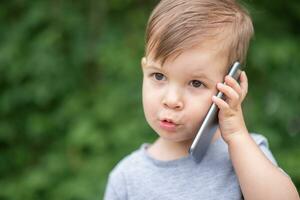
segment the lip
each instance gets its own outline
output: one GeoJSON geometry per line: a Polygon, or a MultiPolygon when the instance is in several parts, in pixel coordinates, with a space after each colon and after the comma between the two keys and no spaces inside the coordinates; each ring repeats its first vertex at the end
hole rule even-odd
{"type": "Polygon", "coordinates": [[[169,132],[173,132],[176,131],[177,127],[178,129],[179,124],[174,123],[172,120],[164,119],[165,120],[160,120],[159,123],[160,127],[165,130],[169,132]]]}

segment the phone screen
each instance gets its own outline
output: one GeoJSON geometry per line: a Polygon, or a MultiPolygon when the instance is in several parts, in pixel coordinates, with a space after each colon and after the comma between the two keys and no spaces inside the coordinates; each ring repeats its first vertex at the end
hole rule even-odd
{"type": "MultiPolygon", "coordinates": [[[[203,158],[205,155],[213,137],[218,127],[218,110],[219,110],[216,104],[212,103],[212,104],[202,123],[190,148],[189,151],[193,158],[196,162],[200,162],[203,158]]],[[[235,62],[231,67],[227,75],[231,76],[237,80],[238,80],[241,72],[241,66],[239,62],[235,62]]],[[[217,97],[225,99],[224,98],[224,96],[222,92],[218,92],[217,97]]]]}

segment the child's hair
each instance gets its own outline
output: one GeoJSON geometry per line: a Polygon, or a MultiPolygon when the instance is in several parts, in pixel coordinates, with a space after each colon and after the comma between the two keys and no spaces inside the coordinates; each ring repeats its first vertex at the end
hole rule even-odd
{"type": "Polygon", "coordinates": [[[242,7],[234,0],[161,0],[152,13],[147,24],[146,35],[146,57],[151,53],[153,59],[163,65],[168,58],[175,56],[179,56],[183,51],[195,46],[199,46],[203,42],[208,41],[216,41],[220,45],[220,49],[227,53],[228,57],[228,64],[231,64],[235,61],[244,62],[246,57],[249,42],[254,32],[252,22],[247,10],[242,7]]]}

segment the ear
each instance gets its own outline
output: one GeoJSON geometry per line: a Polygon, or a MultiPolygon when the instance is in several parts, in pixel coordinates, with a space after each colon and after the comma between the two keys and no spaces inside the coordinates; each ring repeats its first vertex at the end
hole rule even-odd
{"type": "Polygon", "coordinates": [[[147,58],[146,57],[142,57],[141,62],[141,67],[144,68],[146,67],[147,63],[147,58]]]}

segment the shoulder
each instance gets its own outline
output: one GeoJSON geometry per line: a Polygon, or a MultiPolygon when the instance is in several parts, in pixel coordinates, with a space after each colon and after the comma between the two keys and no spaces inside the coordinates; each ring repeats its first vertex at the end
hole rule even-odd
{"type": "Polygon", "coordinates": [[[141,165],[144,165],[145,159],[143,150],[146,144],[143,144],[140,148],[134,151],[125,157],[117,163],[110,173],[110,176],[117,176],[121,175],[125,173],[128,173],[132,171],[136,171],[136,167],[137,168],[141,167],[141,165]]]}
{"type": "Polygon", "coordinates": [[[252,138],[256,143],[259,147],[260,149],[264,154],[274,165],[278,166],[278,165],[270,149],[269,144],[269,143],[266,137],[260,134],[254,133],[252,133],[250,134],[252,138]]]}
{"type": "Polygon", "coordinates": [[[267,146],[265,147],[269,148],[269,144],[267,138],[264,136],[260,134],[256,133],[252,133],[250,134],[252,138],[256,143],[257,145],[262,146],[267,146]]]}
{"type": "Polygon", "coordinates": [[[142,166],[144,162],[143,153],[143,149],[145,145],[144,143],[140,148],[134,151],[119,161],[109,174],[107,183],[106,188],[105,195],[104,199],[127,199],[127,187],[128,177],[133,177],[131,176],[136,174],[134,173],[143,167],[142,166]]]}

